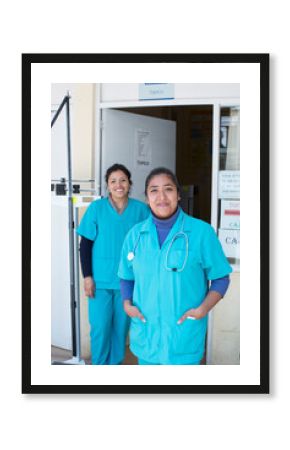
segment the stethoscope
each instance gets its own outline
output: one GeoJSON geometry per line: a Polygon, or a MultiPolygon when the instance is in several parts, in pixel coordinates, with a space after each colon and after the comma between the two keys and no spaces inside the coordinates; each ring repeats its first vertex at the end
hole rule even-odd
{"type": "MultiPolygon", "coordinates": [[[[189,251],[189,243],[187,234],[183,231],[184,225],[184,217],[183,217],[180,231],[179,231],[172,237],[167,250],[166,252],[165,261],[165,269],[168,271],[178,272],[182,272],[184,269],[186,265],[188,259],[189,251]],[[169,254],[172,247],[175,241],[181,237],[184,239],[185,243],[185,251],[184,260],[182,265],[180,268],[174,267],[169,267],[168,264],[169,254]]],[[[135,258],[136,250],[140,241],[141,233],[140,231],[136,242],[133,251],[130,251],[127,256],[128,261],[132,261],[135,258]]]]}

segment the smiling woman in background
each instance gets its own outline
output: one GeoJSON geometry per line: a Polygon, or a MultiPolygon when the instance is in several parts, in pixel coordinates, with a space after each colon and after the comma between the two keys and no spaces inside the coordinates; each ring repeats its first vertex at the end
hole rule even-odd
{"type": "Polygon", "coordinates": [[[232,270],[224,254],[220,243],[212,227],[207,223],[189,216],[182,211],[178,204],[180,198],[178,181],[173,173],[165,168],[156,168],[148,176],[145,183],[145,191],[151,214],[147,220],[135,226],[128,234],[123,244],[121,260],[118,273],[121,279],[121,291],[126,313],[132,318],[130,329],[130,350],[139,358],[139,364],[180,364],[195,365],[200,363],[204,353],[208,313],[224,295],[229,284],[229,274],[232,270]]]}
{"type": "Polygon", "coordinates": [[[90,327],[91,351],[92,364],[100,365],[109,364],[120,364],[124,358],[125,352],[125,345],[129,322],[128,316],[124,313],[120,292],[120,284],[117,274],[122,245],[127,232],[137,223],[148,217],[149,211],[145,204],[137,200],[129,198],[130,185],[132,185],[131,174],[127,168],[120,164],[115,164],[107,170],[105,178],[108,191],[108,197],[92,202],[88,208],[76,232],[81,236],[80,249],[81,266],[84,278],[84,287],[85,293],[88,297],[88,307],[90,327]]]}

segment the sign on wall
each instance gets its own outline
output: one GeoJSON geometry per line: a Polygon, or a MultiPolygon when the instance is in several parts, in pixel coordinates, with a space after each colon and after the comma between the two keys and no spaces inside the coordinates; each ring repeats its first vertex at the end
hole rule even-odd
{"type": "Polygon", "coordinates": [[[164,83],[145,83],[143,84],[139,84],[139,100],[165,100],[174,99],[174,84],[164,83]]]}
{"type": "Polygon", "coordinates": [[[239,199],[240,197],[240,171],[236,171],[226,170],[224,171],[220,171],[219,174],[219,198],[226,199],[239,199]]]}
{"type": "Polygon", "coordinates": [[[223,229],[240,229],[240,201],[230,200],[222,200],[221,203],[221,216],[220,227],[223,229]]]}
{"type": "Polygon", "coordinates": [[[151,132],[147,130],[137,129],[135,130],[134,149],[134,160],[136,168],[141,168],[150,169],[152,165],[152,149],[151,136],[151,132]]]}
{"type": "Polygon", "coordinates": [[[225,254],[228,258],[234,258],[239,259],[240,257],[240,230],[229,230],[219,229],[218,236],[225,254]]]}

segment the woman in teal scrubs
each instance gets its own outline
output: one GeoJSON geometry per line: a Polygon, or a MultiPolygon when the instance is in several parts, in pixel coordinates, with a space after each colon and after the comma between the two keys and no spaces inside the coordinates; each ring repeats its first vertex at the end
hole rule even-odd
{"type": "Polygon", "coordinates": [[[132,228],[124,241],[118,274],[121,279],[121,289],[125,311],[131,319],[130,334],[130,348],[139,360],[139,364],[200,364],[204,354],[208,313],[224,295],[229,283],[229,274],[232,270],[224,254],[219,241],[212,227],[207,223],[189,216],[183,212],[178,205],[179,198],[179,187],[175,175],[166,168],[157,168],[147,176],[145,188],[146,198],[152,212],[148,219],[132,228]]]}
{"type": "Polygon", "coordinates": [[[124,358],[126,337],[128,332],[129,320],[124,311],[120,293],[120,284],[117,273],[123,241],[127,233],[134,225],[148,217],[149,213],[148,207],[144,203],[128,197],[131,184],[131,175],[128,169],[120,164],[115,164],[108,169],[105,177],[108,190],[108,197],[92,202],[84,215],[77,232],[81,237],[80,249],[81,265],[84,278],[84,287],[85,293],[88,297],[88,309],[90,326],[91,354],[92,364],[100,365],[109,364],[120,364],[124,358]]]}

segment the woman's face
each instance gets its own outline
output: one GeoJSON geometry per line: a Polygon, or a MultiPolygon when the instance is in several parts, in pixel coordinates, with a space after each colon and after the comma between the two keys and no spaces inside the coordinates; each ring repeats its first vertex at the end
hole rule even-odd
{"type": "Polygon", "coordinates": [[[118,170],[111,173],[108,179],[108,190],[111,195],[113,200],[117,201],[119,200],[123,200],[128,197],[130,186],[130,184],[127,176],[123,171],[119,170],[118,170]]]}
{"type": "Polygon", "coordinates": [[[178,205],[178,201],[180,198],[177,189],[175,185],[169,176],[165,174],[161,174],[153,177],[149,182],[146,194],[148,203],[153,213],[158,217],[162,219],[165,219],[171,216],[176,210],[178,205]]]}

